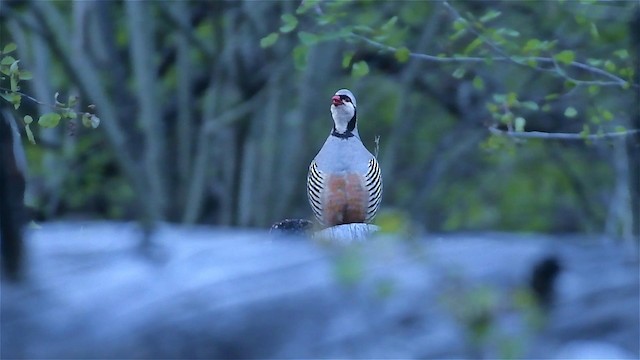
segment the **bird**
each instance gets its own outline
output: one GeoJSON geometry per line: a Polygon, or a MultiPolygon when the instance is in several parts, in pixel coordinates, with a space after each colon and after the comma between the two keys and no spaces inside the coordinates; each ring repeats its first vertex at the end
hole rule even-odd
{"type": "Polygon", "coordinates": [[[375,156],[368,151],[361,141],[357,127],[357,107],[356,98],[349,89],[339,89],[331,99],[330,109],[333,120],[333,127],[324,144],[310,164],[307,179],[307,196],[313,212],[320,224],[326,227],[354,223],[370,223],[375,216],[381,202],[383,185],[380,167],[375,156]]]}

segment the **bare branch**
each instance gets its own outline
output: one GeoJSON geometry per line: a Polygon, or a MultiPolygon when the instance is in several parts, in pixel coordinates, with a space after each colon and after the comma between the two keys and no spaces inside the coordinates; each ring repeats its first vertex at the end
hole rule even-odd
{"type": "Polygon", "coordinates": [[[513,138],[525,139],[570,140],[598,140],[618,138],[623,138],[630,135],[640,133],[640,129],[634,129],[623,131],[598,134],[585,135],[577,133],[552,133],[536,131],[522,132],[506,131],[498,129],[495,125],[488,128],[491,133],[495,135],[512,137],[513,138]]]}

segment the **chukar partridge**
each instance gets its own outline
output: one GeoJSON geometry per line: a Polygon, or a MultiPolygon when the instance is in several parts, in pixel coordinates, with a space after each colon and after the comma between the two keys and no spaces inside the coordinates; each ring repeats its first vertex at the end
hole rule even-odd
{"type": "Polygon", "coordinates": [[[307,182],[308,198],[315,216],[326,227],[343,224],[368,222],[373,219],[381,201],[382,189],[382,179],[380,169],[376,158],[365,148],[358,134],[356,118],[356,98],[348,89],[341,89],[332,97],[331,112],[334,124],[330,134],[319,152],[310,164],[307,182]]]}

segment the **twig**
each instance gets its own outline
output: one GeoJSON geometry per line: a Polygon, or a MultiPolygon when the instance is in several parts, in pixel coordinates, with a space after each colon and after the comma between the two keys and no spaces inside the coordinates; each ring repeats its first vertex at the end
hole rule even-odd
{"type": "Polygon", "coordinates": [[[47,106],[55,108],[53,105],[46,103],[42,102],[31,96],[27,94],[20,91],[12,91],[11,89],[3,88],[5,87],[0,87],[0,91],[2,91],[10,93],[14,93],[26,98],[31,101],[38,104],[47,106]]]}
{"type": "Polygon", "coordinates": [[[488,129],[493,135],[506,136],[514,138],[527,139],[546,139],[569,140],[598,140],[625,137],[636,133],[640,133],[640,129],[634,129],[623,131],[587,135],[572,133],[552,133],[536,131],[518,132],[500,130],[495,126],[490,126],[488,129]]]}

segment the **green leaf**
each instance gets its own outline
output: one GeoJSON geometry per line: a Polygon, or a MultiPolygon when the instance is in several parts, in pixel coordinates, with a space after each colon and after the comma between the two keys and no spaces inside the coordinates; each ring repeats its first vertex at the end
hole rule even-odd
{"type": "Polygon", "coordinates": [[[464,54],[469,54],[484,42],[483,41],[481,38],[477,38],[471,42],[463,51],[464,54]]]}
{"type": "Polygon", "coordinates": [[[31,80],[33,77],[32,73],[28,71],[24,70],[23,71],[19,71],[18,76],[20,80],[31,80]]]}
{"type": "Polygon", "coordinates": [[[596,85],[590,85],[588,88],[588,93],[591,95],[597,95],[600,91],[600,87],[596,85]]]}
{"type": "Polygon", "coordinates": [[[23,119],[24,123],[27,125],[31,124],[33,122],[33,118],[29,115],[25,115],[23,119]]]}
{"type": "Polygon", "coordinates": [[[297,34],[300,40],[303,44],[307,46],[311,46],[315,44],[319,41],[319,37],[317,35],[307,32],[301,31],[297,34]]]}
{"type": "Polygon", "coordinates": [[[25,127],[25,131],[28,139],[32,144],[36,144],[36,142],[32,131],[30,128],[29,124],[26,124],[25,127]]]}
{"type": "Polygon", "coordinates": [[[567,107],[564,112],[564,116],[568,117],[569,118],[573,118],[578,114],[577,110],[573,107],[567,107]]]}
{"type": "Polygon", "coordinates": [[[480,90],[484,90],[485,88],[484,82],[482,78],[478,76],[475,76],[472,82],[473,85],[475,89],[480,90]]]}
{"type": "Polygon", "coordinates": [[[0,65],[3,65],[8,66],[12,64],[17,60],[11,56],[4,56],[0,62],[0,65]]]}
{"type": "Polygon", "coordinates": [[[586,139],[590,134],[590,127],[588,124],[584,124],[583,127],[582,131],[578,134],[584,139],[586,139]]]}
{"type": "Polygon", "coordinates": [[[14,94],[13,93],[3,92],[1,94],[0,92],[0,97],[1,97],[7,101],[7,102],[12,103],[14,94]]]}
{"type": "Polygon", "coordinates": [[[368,74],[369,73],[369,69],[368,65],[366,61],[361,61],[354,63],[352,67],[352,76],[356,78],[359,78],[364,76],[368,74]]]}
{"type": "Polygon", "coordinates": [[[523,106],[522,107],[526,108],[530,110],[537,111],[539,108],[538,104],[536,102],[530,101],[526,101],[519,103],[523,106]]]}
{"type": "Polygon", "coordinates": [[[9,44],[5,45],[2,51],[2,54],[8,54],[16,50],[17,49],[17,45],[14,43],[7,43],[9,44]]]}
{"type": "Polygon", "coordinates": [[[572,63],[575,59],[575,54],[573,51],[569,50],[564,50],[559,53],[555,55],[554,56],[554,60],[555,59],[559,62],[565,65],[568,65],[572,63]]]}
{"type": "Polygon", "coordinates": [[[350,66],[354,53],[353,51],[347,51],[343,56],[342,63],[342,67],[346,69],[347,68],[350,66]]]}
{"type": "Polygon", "coordinates": [[[606,60],[604,64],[604,66],[607,71],[613,72],[615,71],[617,67],[616,67],[615,63],[614,63],[610,60],[606,60]]]}
{"type": "Polygon", "coordinates": [[[83,113],[81,118],[82,124],[86,127],[90,128],[94,128],[94,129],[98,127],[100,123],[100,120],[96,115],[88,113],[83,113]]]}
{"type": "Polygon", "coordinates": [[[466,29],[467,25],[467,21],[461,18],[459,18],[454,21],[453,26],[454,30],[456,30],[458,31],[466,29]]]}
{"type": "Polygon", "coordinates": [[[284,33],[288,33],[292,31],[297,27],[298,23],[298,19],[294,16],[288,13],[283,15],[282,14],[281,18],[284,24],[280,27],[280,32],[284,33]]]}
{"type": "Polygon", "coordinates": [[[534,52],[535,50],[536,54],[538,50],[540,50],[542,44],[540,40],[536,39],[531,39],[526,42],[526,43],[522,50],[526,53],[534,52]]]}
{"type": "Polygon", "coordinates": [[[502,104],[506,102],[506,95],[502,94],[493,94],[493,98],[494,102],[499,103],[497,104],[502,104]]]}
{"type": "Polygon", "coordinates": [[[48,113],[41,115],[38,121],[39,125],[46,128],[50,128],[54,127],[58,125],[61,119],[61,118],[60,114],[56,113],[48,113]]]}
{"type": "Polygon", "coordinates": [[[467,70],[461,67],[459,68],[457,68],[452,74],[453,77],[457,79],[460,79],[465,75],[466,71],[467,70]]]}
{"type": "Polygon", "coordinates": [[[96,115],[92,114],[90,119],[91,125],[91,127],[95,129],[96,128],[100,125],[101,120],[96,115]]]}
{"type": "Polygon", "coordinates": [[[320,0],[306,0],[301,2],[300,6],[296,9],[296,14],[300,15],[305,13],[320,2],[320,0]]]}
{"type": "Polygon", "coordinates": [[[278,40],[279,34],[274,32],[268,35],[260,40],[260,45],[262,48],[266,48],[271,46],[275,44],[278,40]]]}
{"type": "Polygon", "coordinates": [[[501,15],[501,11],[491,10],[488,12],[479,19],[480,22],[485,23],[498,17],[501,15]]]}
{"type": "Polygon", "coordinates": [[[623,60],[627,59],[629,57],[629,53],[628,53],[627,49],[620,49],[616,51],[615,50],[614,55],[623,60]]]}
{"type": "Polygon", "coordinates": [[[602,116],[605,121],[612,121],[614,117],[613,113],[611,111],[607,110],[602,110],[601,112],[602,116]]]}
{"type": "Polygon", "coordinates": [[[410,50],[406,47],[401,47],[396,50],[394,54],[395,58],[400,62],[403,63],[408,61],[410,57],[410,50]]]}
{"type": "Polygon", "coordinates": [[[521,34],[517,31],[512,29],[505,28],[501,28],[496,31],[497,34],[503,34],[510,37],[519,37],[520,35],[521,34]]]}
{"type": "Polygon", "coordinates": [[[525,127],[526,121],[525,119],[521,117],[517,117],[514,124],[515,126],[515,131],[518,132],[523,132],[525,127]]]}
{"type": "Polygon", "coordinates": [[[382,25],[381,30],[381,31],[386,32],[390,30],[394,27],[397,22],[398,18],[397,16],[393,16],[393,17],[389,19],[386,23],[382,25]]]}
{"type": "Polygon", "coordinates": [[[83,126],[90,128],[91,126],[91,114],[89,113],[83,113],[81,119],[83,126]]]}

